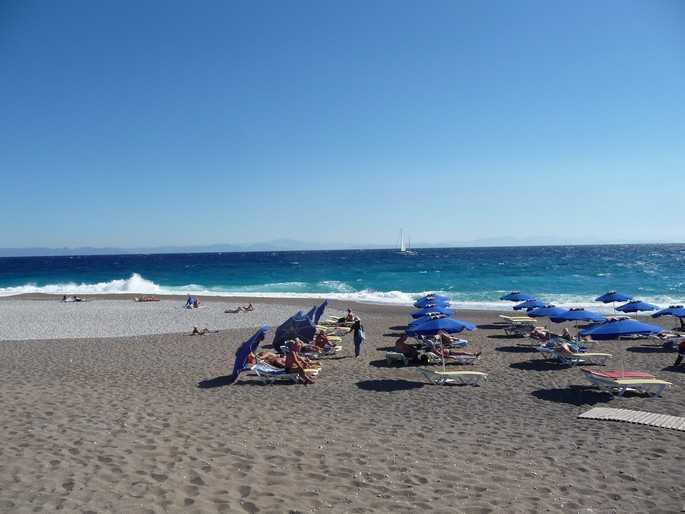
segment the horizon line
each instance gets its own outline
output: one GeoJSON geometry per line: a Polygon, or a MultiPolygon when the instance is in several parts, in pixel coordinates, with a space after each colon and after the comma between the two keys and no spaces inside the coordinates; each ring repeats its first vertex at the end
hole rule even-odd
{"type": "MultiPolygon", "coordinates": [[[[192,250],[193,246],[186,247],[169,245],[148,248],[90,247],[89,246],[56,248],[44,247],[10,248],[0,248],[0,258],[64,257],[107,256],[148,255],[214,254],[233,253],[280,253],[313,252],[358,251],[399,251],[396,247],[375,246],[371,245],[323,248],[297,248],[287,249],[283,248],[263,249],[251,248],[218,250],[212,251],[201,248],[216,246],[222,246],[222,244],[212,244],[210,245],[196,245],[197,250],[192,250]],[[24,250],[46,250],[44,254],[26,254],[2,255],[6,251],[20,252],[24,250]],[[67,253],[71,250],[91,250],[91,253],[67,253]],[[47,253],[53,251],[58,252],[61,250],[65,253],[47,253]],[[163,251],[166,247],[170,251],[163,251]],[[113,253],[106,252],[113,249],[113,253]]],[[[685,242],[576,242],[570,243],[478,244],[468,243],[448,245],[421,245],[412,247],[413,250],[460,249],[550,247],[608,246],[646,246],[653,245],[658,246],[683,245],[685,242]]],[[[266,245],[269,243],[255,243],[248,246],[266,245]]]]}

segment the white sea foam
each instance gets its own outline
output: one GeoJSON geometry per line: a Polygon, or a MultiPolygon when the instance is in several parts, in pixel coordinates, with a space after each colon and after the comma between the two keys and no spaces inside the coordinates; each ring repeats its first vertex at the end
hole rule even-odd
{"type": "MultiPolygon", "coordinates": [[[[376,291],[368,289],[357,291],[347,283],[331,280],[318,282],[315,287],[324,290],[319,292],[306,290],[312,286],[305,282],[280,282],[232,287],[228,289],[220,287],[207,287],[197,284],[189,284],[173,287],[161,286],[135,273],[128,278],[96,283],[61,283],[38,286],[34,284],[0,288],[0,296],[10,296],[29,293],[96,295],[101,294],[124,294],[128,293],[166,295],[191,293],[196,295],[226,297],[246,296],[268,298],[326,298],[336,300],[377,304],[410,305],[429,291],[411,293],[396,290],[390,291],[376,291]]],[[[447,296],[455,309],[500,310],[510,310],[515,303],[496,300],[489,300],[485,294],[481,295],[477,299],[467,293],[462,293],[451,291],[430,291],[447,296]]],[[[594,296],[559,294],[544,294],[537,297],[541,300],[562,307],[582,307],[602,312],[612,312],[612,304],[601,304],[594,301],[594,296]]],[[[666,295],[640,296],[642,300],[662,306],[685,303],[683,298],[677,298],[666,295]]],[[[497,297],[507,291],[498,291],[491,294],[497,297]]]]}

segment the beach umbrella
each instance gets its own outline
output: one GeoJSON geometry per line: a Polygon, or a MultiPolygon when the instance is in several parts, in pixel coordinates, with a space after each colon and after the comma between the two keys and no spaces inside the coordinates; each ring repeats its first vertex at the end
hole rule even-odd
{"type": "Polygon", "coordinates": [[[314,306],[304,315],[308,318],[313,321],[314,320],[314,316],[317,308],[317,306],[314,306]]]}
{"type": "Polygon", "coordinates": [[[605,303],[625,302],[626,301],[632,300],[632,296],[622,293],[614,291],[610,291],[596,298],[595,301],[605,303]]]}
{"type": "Polygon", "coordinates": [[[430,305],[449,305],[449,299],[441,296],[442,297],[429,298],[425,298],[417,300],[413,305],[417,308],[423,308],[430,305]]]}
{"type": "Polygon", "coordinates": [[[622,336],[639,335],[644,335],[657,334],[663,332],[663,328],[631,319],[624,319],[622,320],[608,321],[580,331],[579,334],[584,337],[589,336],[595,340],[606,340],[617,339],[622,336]]]}
{"type": "Polygon", "coordinates": [[[434,319],[410,328],[406,330],[407,335],[413,336],[416,335],[434,335],[439,332],[456,333],[466,330],[473,330],[476,328],[473,324],[451,318],[441,318],[439,319],[434,319]]]}
{"type": "Polygon", "coordinates": [[[665,316],[671,316],[679,318],[681,324],[681,328],[685,328],[685,308],[681,305],[677,305],[673,306],[670,306],[657,312],[651,315],[654,318],[665,316]]]}
{"type": "Polygon", "coordinates": [[[324,302],[318,306],[315,312],[314,317],[314,324],[318,324],[319,321],[325,310],[327,306],[328,302],[327,300],[324,300],[324,302]]]}
{"type": "Polygon", "coordinates": [[[451,315],[454,314],[454,310],[443,306],[439,306],[437,307],[429,307],[416,311],[410,315],[414,318],[420,318],[432,313],[451,315]]]}
{"type": "Polygon", "coordinates": [[[531,298],[531,299],[525,301],[514,306],[512,310],[521,310],[525,309],[528,311],[538,308],[546,307],[546,304],[539,300],[531,298]]]}
{"type": "Polygon", "coordinates": [[[555,306],[550,304],[543,307],[537,308],[530,310],[527,314],[531,317],[558,317],[562,314],[566,312],[566,310],[555,306]]]}
{"type": "Polygon", "coordinates": [[[638,300],[634,300],[627,303],[616,308],[615,310],[627,313],[636,313],[642,311],[650,311],[657,310],[659,306],[642,301],[638,300]]]}
{"type": "Polygon", "coordinates": [[[316,333],[316,328],[312,321],[300,311],[287,320],[276,329],[272,345],[280,353],[284,342],[291,339],[299,338],[306,342],[311,341],[316,333]]]}
{"type": "Polygon", "coordinates": [[[512,301],[517,302],[522,302],[527,300],[532,299],[532,296],[526,294],[519,291],[513,291],[501,297],[500,300],[512,301]]]}
{"type": "Polygon", "coordinates": [[[414,327],[431,320],[449,317],[449,314],[432,313],[430,314],[413,320],[406,326],[410,327],[414,327]]]}
{"type": "Polygon", "coordinates": [[[620,302],[630,301],[634,298],[627,294],[614,291],[610,291],[596,298],[595,301],[601,302],[606,304],[611,303],[614,310],[616,309],[615,303],[620,302]]]}
{"type": "Polygon", "coordinates": [[[249,339],[240,345],[235,354],[235,358],[234,367],[232,375],[232,381],[236,380],[239,374],[247,368],[247,360],[250,353],[254,353],[257,349],[260,342],[264,339],[265,335],[268,330],[268,326],[264,325],[258,329],[258,331],[249,339]]]}
{"type": "Polygon", "coordinates": [[[582,321],[593,322],[605,321],[607,319],[603,315],[592,311],[588,311],[582,308],[572,308],[561,313],[555,316],[550,316],[550,318],[553,322],[558,323],[568,321],[573,321],[578,322],[582,321]]]}

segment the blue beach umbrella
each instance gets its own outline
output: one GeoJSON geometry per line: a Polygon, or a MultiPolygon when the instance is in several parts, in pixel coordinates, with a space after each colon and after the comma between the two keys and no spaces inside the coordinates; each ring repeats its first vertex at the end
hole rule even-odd
{"type": "Polygon", "coordinates": [[[451,315],[455,312],[454,310],[444,306],[439,307],[429,307],[416,311],[410,315],[414,318],[420,318],[432,313],[451,315]]]}
{"type": "Polygon", "coordinates": [[[410,327],[414,327],[426,322],[436,319],[445,318],[450,316],[448,314],[432,313],[432,314],[424,316],[420,318],[415,319],[406,326],[410,327]]]}
{"type": "Polygon", "coordinates": [[[406,330],[406,334],[411,336],[418,335],[434,335],[441,331],[448,333],[457,333],[466,330],[473,330],[476,328],[473,324],[451,318],[443,318],[439,319],[434,319],[413,327],[406,330]]]}
{"type": "Polygon", "coordinates": [[[528,311],[538,308],[545,307],[545,303],[539,300],[535,299],[530,299],[525,301],[514,306],[512,310],[521,310],[525,309],[528,311]]]}
{"type": "Polygon", "coordinates": [[[324,300],[324,302],[318,306],[315,312],[314,317],[314,323],[317,325],[326,308],[328,304],[328,300],[324,300]]]}
{"type": "Polygon", "coordinates": [[[670,306],[657,312],[651,315],[654,318],[665,316],[672,316],[678,318],[681,324],[681,328],[685,327],[685,308],[681,305],[677,305],[673,306],[670,306]]]}
{"type": "Polygon", "coordinates": [[[675,306],[670,306],[667,308],[660,310],[652,315],[653,318],[656,318],[664,316],[671,316],[681,318],[685,318],[685,308],[681,305],[677,305],[675,306]]]}
{"type": "Polygon", "coordinates": [[[657,310],[659,306],[642,301],[638,300],[634,300],[627,303],[616,308],[615,310],[627,313],[636,313],[642,311],[650,311],[657,310]]]}
{"type": "Polygon", "coordinates": [[[235,354],[235,358],[234,367],[232,375],[232,381],[236,380],[239,374],[247,368],[247,360],[250,353],[254,353],[258,347],[259,343],[264,339],[265,335],[268,330],[268,326],[264,325],[258,329],[258,331],[249,339],[240,345],[235,354]]]}
{"type": "Polygon", "coordinates": [[[632,296],[622,293],[614,291],[610,291],[596,298],[595,301],[605,303],[625,302],[626,301],[632,300],[632,296]]]}
{"type": "Polygon", "coordinates": [[[526,294],[519,291],[513,291],[501,297],[500,300],[512,301],[517,302],[521,302],[532,299],[532,296],[526,294]]]}
{"type": "Polygon", "coordinates": [[[287,320],[276,329],[273,342],[272,344],[277,351],[281,353],[281,348],[284,342],[291,339],[299,338],[306,342],[311,341],[316,333],[316,328],[312,321],[300,311],[287,320]]]}
{"type": "Polygon", "coordinates": [[[609,321],[580,331],[579,334],[584,337],[589,336],[595,340],[606,340],[617,339],[622,336],[639,335],[644,335],[657,334],[663,332],[663,328],[631,319],[623,319],[621,320],[609,321]]]}
{"type": "Polygon", "coordinates": [[[414,303],[414,307],[419,308],[423,308],[428,305],[432,305],[449,304],[449,298],[442,296],[437,295],[432,297],[424,297],[419,299],[414,303]]]}
{"type": "Polygon", "coordinates": [[[543,307],[538,308],[528,311],[528,316],[533,317],[558,317],[565,313],[567,309],[563,309],[550,304],[543,307]]]}
{"type": "Polygon", "coordinates": [[[588,311],[582,308],[572,308],[561,313],[555,316],[550,316],[550,318],[553,322],[558,323],[569,321],[580,322],[578,321],[596,322],[605,321],[606,317],[601,314],[592,311],[588,311]]]}
{"type": "Polygon", "coordinates": [[[317,306],[314,306],[304,315],[308,318],[313,321],[314,320],[314,316],[317,308],[317,306]]]}

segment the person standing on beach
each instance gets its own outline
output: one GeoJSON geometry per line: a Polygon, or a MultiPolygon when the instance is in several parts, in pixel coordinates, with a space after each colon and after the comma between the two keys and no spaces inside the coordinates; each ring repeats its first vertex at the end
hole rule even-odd
{"type": "Polygon", "coordinates": [[[685,340],[681,341],[678,347],[678,355],[674,364],[673,367],[676,367],[680,365],[685,357],[685,340]]]}
{"type": "Polygon", "coordinates": [[[352,328],[353,334],[353,338],[355,349],[355,358],[358,358],[361,352],[362,346],[365,340],[365,335],[363,326],[361,324],[361,320],[357,318],[354,322],[352,328]]]}

